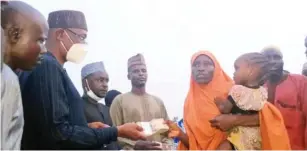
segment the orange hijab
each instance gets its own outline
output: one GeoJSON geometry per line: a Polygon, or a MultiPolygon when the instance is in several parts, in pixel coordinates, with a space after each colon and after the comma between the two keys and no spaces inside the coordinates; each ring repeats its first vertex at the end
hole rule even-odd
{"type": "Polygon", "coordinates": [[[223,71],[215,57],[211,53],[207,51],[200,51],[193,55],[191,61],[191,65],[199,55],[205,55],[209,57],[214,63],[215,69],[212,80],[209,84],[205,85],[201,85],[197,84],[191,76],[190,84],[190,88],[187,97],[185,101],[184,110],[184,124],[187,134],[189,138],[189,148],[186,148],[184,145],[180,143],[178,149],[183,150],[215,150],[224,139],[225,141],[226,135],[222,132],[215,128],[211,127],[209,121],[215,117],[220,114],[220,113],[214,102],[215,97],[226,98],[231,87],[233,83],[230,77],[223,71]]]}
{"type": "Polygon", "coordinates": [[[264,106],[259,113],[260,127],[262,142],[262,150],[291,150],[290,142],[289,139],[286,127],[285,126],[283,118],[279,110],[272,104],[268,102],[264,106]]]}
{"type": "MultiPolygon", "coordinates": [[[[226,98],[230,89],[233,85],[233,82],[221,68],[215,57],[209,52],[205,51],[200,51],[193,55],[191,61],[191,65],[199,55],[206,55],[211,58],[215,65],[215,69],[212,81],[206,85],[200,85],[195,82],[191,76],[190,84],[190,88],[187,97],[185,101],[184,110],[184,125],[187,134],[189,138],[189,148],[187,148],[181,143],[179,143],[178,150],[216,150],[220,143],[226,139],[226,134],[215,128],[212,128],[209,121],[215,117],[220,114],[220,113],[214,102],[215,97],[226,98]]],[[[262,150],[291,150],[288,136],[287,131],[284,124],[283,118],[280,112],[275,106],[268,102],[267,102],[263,108],[259,113],[260,126],[262,141],[262,150]]]]}

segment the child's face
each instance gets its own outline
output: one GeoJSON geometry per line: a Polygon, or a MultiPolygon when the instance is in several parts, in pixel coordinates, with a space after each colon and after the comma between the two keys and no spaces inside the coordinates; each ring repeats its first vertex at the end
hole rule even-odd
{"type": "Polygon", "coordinates": [[[234,66],[235,70],[233,80],[234,78],[235,84],[242,85],[247,85],[251,83],[249,82],[253,82],[256,79],[259,72],[259,68],[254,66],[250,65],[247,60],[240,58],[238,58],[235,62],[234,66]]]}

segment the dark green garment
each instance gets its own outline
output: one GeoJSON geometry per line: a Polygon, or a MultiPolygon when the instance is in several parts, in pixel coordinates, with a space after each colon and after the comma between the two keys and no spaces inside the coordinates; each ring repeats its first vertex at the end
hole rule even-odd
{"type": "MultiPolygon", "coordinates": [[[[85,103],[84,104],[84,110],[86,119],[88,123],[97,122],[101,122],[110,126],[114,125],[112,123],[112,122],[109,111],[109,107],[106,106],[85,96],[82,97],[85,103]]],[[[119,150],[120,148],[117,142],[113,142],[109,144],[104,146],[102,149],[105,150],[119,150]]]]}

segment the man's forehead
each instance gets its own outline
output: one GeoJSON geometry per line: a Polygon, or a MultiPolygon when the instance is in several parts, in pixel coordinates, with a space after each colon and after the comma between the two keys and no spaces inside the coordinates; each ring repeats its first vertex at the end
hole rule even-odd
{"type": "Polygon", "coordinates": [[[36,9],[29,5],[23,2],[19,1],[10,1],[9,4],[10,8],[14,10],[16,15],[17,19],[24,19],[27,21],[25,22],[30,22],[40,24],[44,24],[48,26],[47,20],[46,19],[43,14],[36,9]]]}
{"type": "Polygon", "coordinates": [[[140,69],[146,69],[146,65],[142,64],[136,64],[132,66],[129,68],[133,70],[140,69]]]}

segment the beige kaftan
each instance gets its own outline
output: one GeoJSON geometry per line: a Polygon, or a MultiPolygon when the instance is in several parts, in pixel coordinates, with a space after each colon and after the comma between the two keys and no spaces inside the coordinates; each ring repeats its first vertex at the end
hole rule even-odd
{"type": "MultiPolygon", "coordinates": [[[[116,126],[132,122],[138,122],[142,121],[147,122],[151,121],[153,119],[162,118],[166,120],[169,120],[166,109],[162,100],[157,97],[153,96],[154,95],[146,94],[141,96],[131,93],[133,92],[127,92],[129,93],[122,94],[117,96],[114,100],[110,108],[110,114],[114,125],[116,126]]],[[[167,134],[163,134],[165,135],[156,135],[150,138],[149,139],[153,141],[156,141],[172,145],[172,140],[167,138],[167,134]]],[[[125,149],[131,149],[134,147],[133,146],[126,143],[120,142],[121,146],[125,149]]]]}

